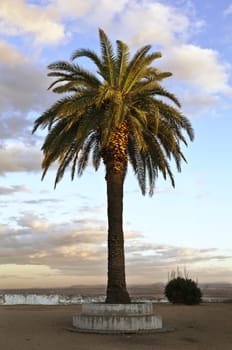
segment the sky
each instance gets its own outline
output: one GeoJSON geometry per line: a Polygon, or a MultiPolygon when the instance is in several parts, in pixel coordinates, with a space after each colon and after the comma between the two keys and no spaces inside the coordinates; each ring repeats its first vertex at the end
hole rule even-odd
{"type": "MultiPolygon", "coordinates": [[[[106,188],[103,164],[97,173],[89,166],[81,178],[76,177],[71,181],[69,171],[54,191],[55,166],[48,171],[45,179],[41,181],[41,148],[46,132],[40,131],[32,135],[33,121],[45,110],[60,97],[47,90],[52,80],[47,75],[47,65],[58,60],[69,60],[73,51],[79,48],[89,48],[99,52],[98,28],[102,28],[114,44],[117,39],[127,42],[132,52],[146,44],[152,44],[152,51],[162,51],[162,58],[155,61],[157,69],[173,72],[173,76],[165,80],[164,86],[178,97],[182,106],[181,110],[190,119],[195,131],[195,141],[182,149],[188,164],[183,164],[181,173],[177,173],[173,167],[176,185],[174,190],[169,182],[159,177],[153,197],[142,196],[132,170],[129,168],[125,184],[124,205],[124,223],[127,284],[167,283],[169,273],[174,270],[187,271],[190,277],[201,283],[220,282],[232,283],[232,189],[231,182],[232,164],[231,160],[232,140],[232,0],[191,0],[64,0],[1,0],[0,5],[0,288],[26,288],[67,286],[85,284],[105,284],[107,272],[107,244],[106,188]]],[[[81,65],[89,68],[89,61],[80,60],[81,65]]]]}

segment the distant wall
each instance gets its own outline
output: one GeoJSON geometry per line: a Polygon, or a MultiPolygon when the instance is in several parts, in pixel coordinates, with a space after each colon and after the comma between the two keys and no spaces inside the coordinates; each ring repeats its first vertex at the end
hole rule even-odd
{"type": "MultiPolygon", "coordinates": [[[[104,302],[106,297],[102,295],[94,297],[93,296],[89,297],[78,295],[71,295],[71,296],[55,294],[28,294],[0,294],[0,305],[61,305],[78,304],[96,302],[104,302]]],[[[142,302],[162,303],[166,303],[169,301],[165,298],[158,298],[150,299],[146,300],[146,298],[132,298],[132,301],[137,302],[144,301],[142,302]]],[[[229,298],[213,297],[202,297],[203,302],[223,302],[229,298]]]]}
{"type": "Polygon", "coordinates": [[[0,304],[3,305],[57,305],[61,304],[65,305],[72,304],[81,304],[85,302],[104,302],[105,298],[104,296],[94,297],[72,296],[61,295],[55,294],[51,295],[29,294],[3,294],[1,295],[0,296],[0,304]]]}

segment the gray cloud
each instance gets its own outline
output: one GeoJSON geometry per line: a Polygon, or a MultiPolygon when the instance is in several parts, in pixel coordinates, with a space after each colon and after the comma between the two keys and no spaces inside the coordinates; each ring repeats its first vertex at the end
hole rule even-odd
{"type": "Polygon", "coordinates": [[[0,65],[1,82],[0,87],[0,100],[1,112],[6,111],[10,117],[11,111],[20,111],[24,113],[36,111],[41,111],[41,106],[45,105],[49,98],[49,93],[47,92],[48,82],[46,67],[32,62],[26,64],[0,65]]]}
{"type": "MultiPolygon", "coordinates": [[[[105,222],[96,219],[90,218],[83,219],[68,223],[55,224],[31,213],[24,213],[21,217],[14,220],[18,228],[12,227],[8,225],[0,225],[0,235],[1,239],[0,254],[0,265],[5,264],[31,265],[34,266],[46,266],[53,270],[59,275],[72,276],[76,274],[79,276],[97,276],[106,272],[107,255],[106,246],[107,235],[105,222]]],[[[145,281],[153,281],[155,277],[151,277],[159,271],[157,276],[164,280],[164,275],[178,267],[182,268],[190,266],[192,271],[196,271],[202,263],[217,263],[218,267],[223,263],[232,258],[231,255],[222,254],[216,248],[198,249],[180,247],[144,242],[142,236],[137,233],[132,231],[127,233],[126,243],[126,263],[129,279],[135,283],[136,278],[141,278],[145,281]]]]}
{"type": "Polygon", "coordinates": [[[0,248],[1,252],[1,260],[5,257],[9,260],[9,255],[12,259],[12,263],[20,263],[21,258],[24,263],[30,262],[35,263],[42,262],[41,255],[48,257],[59,255],[62,259],[67,253],[67,261],[70,256],[78,254],[79,249],[83,250],[83,245],[97,245],[105,243],[105,230],[102,222],[94,219],[76,220],[75,223],[69,223],[57,224],[51,223],[43,218],[30,213],[25,213],[20,217],[15,219],[15,223],[18,227],[17,229],[9,226],[11,225],[1,225],[0,228],[1,240],[2,244],[0,248]],[[32,256],[34,256],[34,261],[32,256]]]}
{"type": "Polygon", "coordinates": [[[85,205],[83,205],[79,210],[80,213],[87,214],[99,214],[103,212],[105,212],[106,208],[105,209],[105,205],[103,205],[96,207],[91,207],[87,204],[85,205]]]}
{"type": "MultiPolygon", "coordinates": [[[[12,110],[11,112],[6,112],[8,113],[3,112],[1,116],[1,127],[0,134],[1,140],[14,139],[25,140],[30,141],[31,135],[32,123],[27,117],[27,116],[22,113],[18,112],[12,110]]],[[[31,142],[33,141],[31,138],[31,142]]]]}
{"type": "Polygon", "coordinates": [[[202,192],[198,192],[196,195],[196,198],[199,199],[207,198],[209,195],[210,194],[206,191],[200,191],[202,192]]]}
{"type": "Polygon", "coordinates": [[[158,245],[150,243],[136,242],[128,246],[126,250],[132,262],[138,259],[144,260],[144,262],[155,263],[155,264],[168,265],[172,264],[174,260],[176,265],[181,264],[194,263],[211,260],[224,260],[228,259],[228,255],[217,255],[218,250],[216,248],[202,249],[196,249],[190,248],[178,247],[167,245],[158,245]]]}
{"type": "Polygon", "coordinates": [[[0,186],[0,195],[9,195],[17,193],[26,192],[30,192],[30,190],[24,186],[22,185],[20,186],[16,185],[14,186],[8,187],[4,187],[0,186]]]}
{"type": "Polygon", "coordinates": [[[128,279],[130,283],[137,283],[158,281],[162,281],[166,282],[171,272],[178,269],[182,274],[186,270],[190,278],[198,279],[200,282],[213,281],[230,281],[230,277],[232,272],[230,261],[232,260],[232,256],[220,255],[201,254],[198,256],[191,257],[191,256],[184,258],[177,255],[173,258],[170,258],[167,250],[166,254],[162,256],[133,254],[135,255],[126,259],[127,265],[128,279]]]}
{"type": "Polygon", "coordinates": [[[42,154],[38,146],[27,146],[21,143],[17,144],[7,145],[0,147],[0,160],[1,158],[0,167],[0,175],[3,175],[8,172],[20,172],[37,171],[41,169],[42,154]]]}
{"type": "Polygon", "coordinates": [[[27,58],[20,53],[14,46],[10,45],[5,41],[4,40],[0,40],[0,52],[1,54],[0,59],[0,63],[6,64],[9,65],[21,62],[22,63],[28,63],[28,62],[27,58]]]}
{"type": "Polygon", "coordinates": [[[23,203],[26,204],[35,205],[37,206],[44,203],[49,203],[53,204],[58,202],[60,203],[64,201],[62,199],[46,198],[42,198],[40,199],[28,200],[24,200],[23,203]]]}
{"type": "MultiPolygon", "coordinates": [[[[17,264],[17,265],[46,266],[52,271],[54,271],[53,276],[63,276],[64,279],[68,276],[88,276],[89,279],[92,275],[105,275],[106,257],[106,250],[105,246],[106,238],[106,231],[101,222],[93,219],[87,220],[80,220],[73,223],[66,223],[59,225],[53,224],[46,221],[28,213],[16,221],[19,229],[13,229],[6,225],[0,225],[0,232],[1,241],[0,254],[0,265],[17,264]]],[[[37,278],[40,276],[36,273],[37,278]]]]}
{"type": "Polygon", "coordinates": [[[0,138],[2,142],[9,140],[14,141],[18,140],[28,144],[34,144],[38,139],[38,135],[31,135],[34,121],[38,115],[42,112],[54,101],[54,97],[52,93],[47,91],[49,83],[47,75],[46,65],[42,66],[37,63],[32,61],[33,62],[28,62],[9,64],[0,64],[0,73],[1,77],[0,86],[0,109],[1,119],[0,138]]]}

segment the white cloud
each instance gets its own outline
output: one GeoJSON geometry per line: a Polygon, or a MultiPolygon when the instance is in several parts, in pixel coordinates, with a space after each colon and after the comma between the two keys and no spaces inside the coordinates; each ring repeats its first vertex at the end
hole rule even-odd
{"type": "Polygon", "coordinates": [[[28,4],[23,0],[17,0],[12,7],[12,3],[7,0],[1,0],[0,7],[0,20],[1,18],[0,27],[0,33],[6,35],[10,35],[31,34],[35,36],[36,43],[41,44],[50,44],[59,42],[65,38],[65,34],[63,25],[57,22],[57,18],[48,12],[45,8],[28,4]]]}
{"type": "Polygon", "coordinates": [[[194,86],[196,87],[189,87],[183,86],[183,87],[176,89],[176,93],[180,98],[181,103],[183,107],[183,111],[188,115],[197,115],[203,113],[211,108],[211,114],[212,112],[212,107],[215,106],[220,103],[220,99],[219,97],[209,93],[207,93],[200,87],[194,86]]]}
{"type": "Polygon", "coordinates": [[[128,0],[120,0],[116,2],[107,0],[102,0],[98,2],[91,0],[84,1],[80,0],[55,0],[41,4],[29,3],[25,0],[18,0],[13,8],[8,0],[2,0],[0,4],[0,34],[14,36],[23,35],[32,36],[33,42],[37,45],[57,44],[65,41],[69,38],[71,33],[67,28],[67,22],[74,20],[77,22],[71,26],[79,31],[83,31],[82,26],[83,23],[88,26],[92,26],[93,21],[98,26],[107,16],[109,23],[113,16],[123,9],[128,0]]]}
{"type": "MultiPolygon", "coordinates": [[[[128,35],[133,46],[145,45],[143,43],[154,43],[163,46],[168,46],[183,38],[187,32],[190,25],[189,19],[184,15],[172,7],[156,2],[149,1],[137,2],[134,1],[128,5],[127,9],[121,13],[118,30],[122,36],[128,35]]],[[[115,32],[119,23],[115,23],[115,32]]]]}
{"type": "Polygon", "coordinates": [[[231,66],[227,63],[225,63],[220,60],[219,54],[216,50],[202,48],[191,44],[183,44],[165,49],[165,59],[169,68],[173,73],[174,77],[190,84],[194,84],[207,93],[214,93],[221,92],[225,94],[232,94],[232,89],[229,85],[229,71],[231,70],[231,66]]]}
{"type": "MultiPolygon", "coordinates": [[[[48,13],[50,13],[51,17],[54,16],[60,18],[76,18],[84,16],[91,12],[92,9],[96,3],[94,0],[81,1],[79,0],[65,0],[67,1],[59,0],[54,0],[48,7],[48,13]]],[[[98,5],[99,7],[99,2],[98,5]]]]}

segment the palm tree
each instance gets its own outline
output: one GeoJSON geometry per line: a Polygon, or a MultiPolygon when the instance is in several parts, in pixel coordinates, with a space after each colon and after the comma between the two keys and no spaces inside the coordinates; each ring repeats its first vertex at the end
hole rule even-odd
{"type": "Polygon", "coordinates": [[[42,147],[44,156],[42,164],[43,171],[42,180],[48,169],[54,162],[58,160],[58,167],[55,180],[55,186],[61,180],[66,169],[70,166],[72,180],[76,172],[81,177],[91,157],[93,166],[97,171],[102,159],[105,167],[105,176],[107,187],[108,239],[108,278],[106,303],[129,303],[130,299],[126,285],[125,270],[123,224],[123,189],[128,163],[130,163],[137,178],[142,194],[146,193],[148,181],[149,194],[152,195],[156,180],[160,171],[164,178],[169,177],[174,187],[174,180],[169,162],[173,159],[179,172],[181,168],[181,161],[185,159],[180,147],[181,141],[187,146],[186,137],[183,130],[192,141],[195,136],[189,120],[179,111],[180,104],[175,95],[167,91],[161,84],[161,80],[172,75],[168,72],[161,72],[152,65],[153,61],[162,55],[158,52],[150,53],[151,45],[146,45],[141,48],[130,58],[128,46],[124,42],[116,40],[116,51],[103,30],[99,29],[101,56],[89,49],[77,49],[71,57],[72,61],[82,57],[90,59],[97,69],[96,74],[74,63],[65,61],[61,61],[50,64],[48,76],[56,78],[54,82],[49,87],[54,93],[66,94],[35,120],[33,132],[39,127],[47,128],[48,132],[42,147]],[[166,99],[172,104],[165,103],[166,99]]]}

